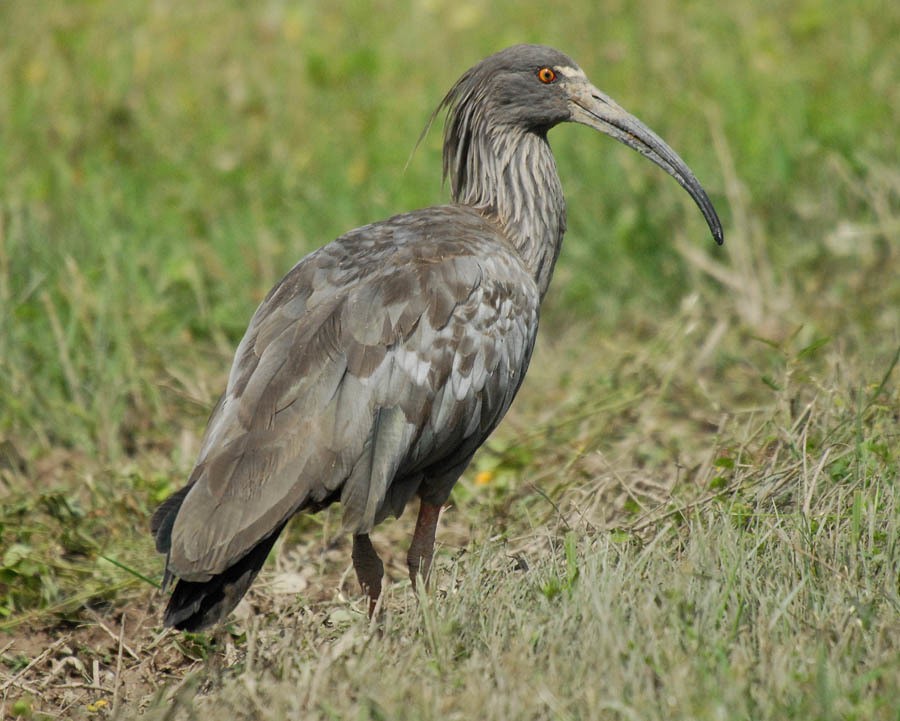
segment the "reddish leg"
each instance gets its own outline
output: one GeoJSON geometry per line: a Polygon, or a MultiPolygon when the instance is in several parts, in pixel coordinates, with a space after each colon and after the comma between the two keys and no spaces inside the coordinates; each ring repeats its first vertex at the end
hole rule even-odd
{"type": "Polygon", "coordinates": [[[434,505],[421,500],[416,526],[408,553],[407,560],[410,578],[414,589],[416,588],[417,578],[420,574],[427,586],[428,577],[433,556],[436,529],[441,509],[441,505],[434,505]]]}
{"type": "Polygon", "coordinates": [[[369,597],[369,617],[371,618],[374,613],[377,602],[381,592],[384,569],[383,564],[376,552],[367,533],[354,536],[353,540],[352,559],[358,580],[363,591],[369,597]]]}

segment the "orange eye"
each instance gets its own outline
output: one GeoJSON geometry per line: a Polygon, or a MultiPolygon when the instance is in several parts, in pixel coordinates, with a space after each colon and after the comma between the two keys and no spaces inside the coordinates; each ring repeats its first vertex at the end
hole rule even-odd
{"type": "Polygon", "coordinates": [[[556,72],[552,68],[548,67],[542,67],[537,71],[537,76],[540,81],[545,84],[549,84],[555,81],[557,77],[556,72]]]}

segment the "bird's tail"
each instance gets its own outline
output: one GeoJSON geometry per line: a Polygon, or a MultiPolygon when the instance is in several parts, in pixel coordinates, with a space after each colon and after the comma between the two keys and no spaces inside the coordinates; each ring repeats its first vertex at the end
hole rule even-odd
{"type": "MultiPolygon", "coordinates": [[[[205,581],[196,582],[183,580],[178,581],[169,600],[164,617],[164,625],[181,630],[196,631],[213,625],[224,619],[235,607],[245,594],[265,562],[269,552],[286,524],[286,520],[269,535],[262,539],[245,555],[224,571],[205,581]]],[[[182,504],[193,484],[189,483],[164,501],[154,513],[151,522],[151,532],[155,535],[157,551],[168,555],[171,545],[171,536],[175,519],[182,504]]],[[[168,585],[172,576],[167,564],[163,585],[164,590],[168,585]]]]}
{"type": "Polygon", "coordinates": [[[247,554],[226,570],[206,581],[196,582],[182,580],[178,581],[169,600],[164,616],[164,625],[185,631],[198,631],[222,621],[237,605],[255,579],[285,524],[284,523],[250,550],[247,554]]]}

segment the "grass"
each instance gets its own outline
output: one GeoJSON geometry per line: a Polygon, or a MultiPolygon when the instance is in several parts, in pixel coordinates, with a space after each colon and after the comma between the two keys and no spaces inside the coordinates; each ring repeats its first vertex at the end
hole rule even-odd
{"type": "Polygon", "coordinates": [[[900,152],[897,142],[900,11],[876,0],[841,6],[819,0],[750,6],[644,0],[632,3],[484,4],[436,1],[374,11],[364,4],[93,3],[0,5],[0,639],[0,716],[190,718],[213,709],[241,718],[596,718],[897,719],[900,691],[898,522],[900,295],[900,152]],[[695,207],[673,181],[632,152],[574,126],[551,133],[569,205],[569,232],[545,308],[541,340],[526,384],[510,416],[461,481],[441,522],[435,593],[416,599],[402,578],[411,518],[384,525],[376,537],[391,578],[380,628],[368,627],[334,512],[295,522],[235,621],[217,635],[160,635],[160,565],[145,527],[153,507],[187,475],[235,346],[258,300],[298,257],[345,230],[406,209],[442,202],[439,133],[432,132],[403,171],[428,114],[464,67],[497,48],[518,41],[542,41],[570,52],[597,84],[668,139],[704,181],[726,223],[726,247],[714,250],[695,207]]]}
{"type": "MultiPolygon", "coordinates": [[[[474,559],[448,572],[446,595],[406,604],[386,617],[380,634],[373,636],[361,621],[339,629],[324,640],[320,627],[305,625],[280,636],[271,630],[256,629],[248,633],[246,662],[233,668],[214,694],[184,702],[175,717],[224,712],[237,719],[323,718],[414,719],[448,718],[641,718],[890,718],[896,711],[896,626],[889,621],[896,608],[883,607],[884,577],[871,567],[851,570],[862,596],[848,596],[833,574],[845,551],[855,555],[862,549],[854,543],[824,550],[798,519],[758,518],[749,529],[737,523],[727,508],[717,508],[678,529],[663,530],[650,545],[603,536],[589,540],[571,531],[565,538],[565,551],[550,541],[530,558],[535,565],[525,572],[513,569],[493,543],[479,548],[474,559]]],[[[150,718],[165,718],[171,707],[151,712],[150,718]]]]}

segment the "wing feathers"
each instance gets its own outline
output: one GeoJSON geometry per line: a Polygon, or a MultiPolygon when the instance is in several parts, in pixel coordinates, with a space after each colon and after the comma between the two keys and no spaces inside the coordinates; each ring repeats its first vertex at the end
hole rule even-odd
{"type": "Polygon", "coordinates": [[[379,408],[375,413],[371,434],[365,445],[363,453],[343,487],[341,502],[343,509],[343,524],[346,529],[355,533],[368,533],[374,524],[377,512],[383,503],[389,483],[393,478],[415,429],[399,408],[379,408]]]}

